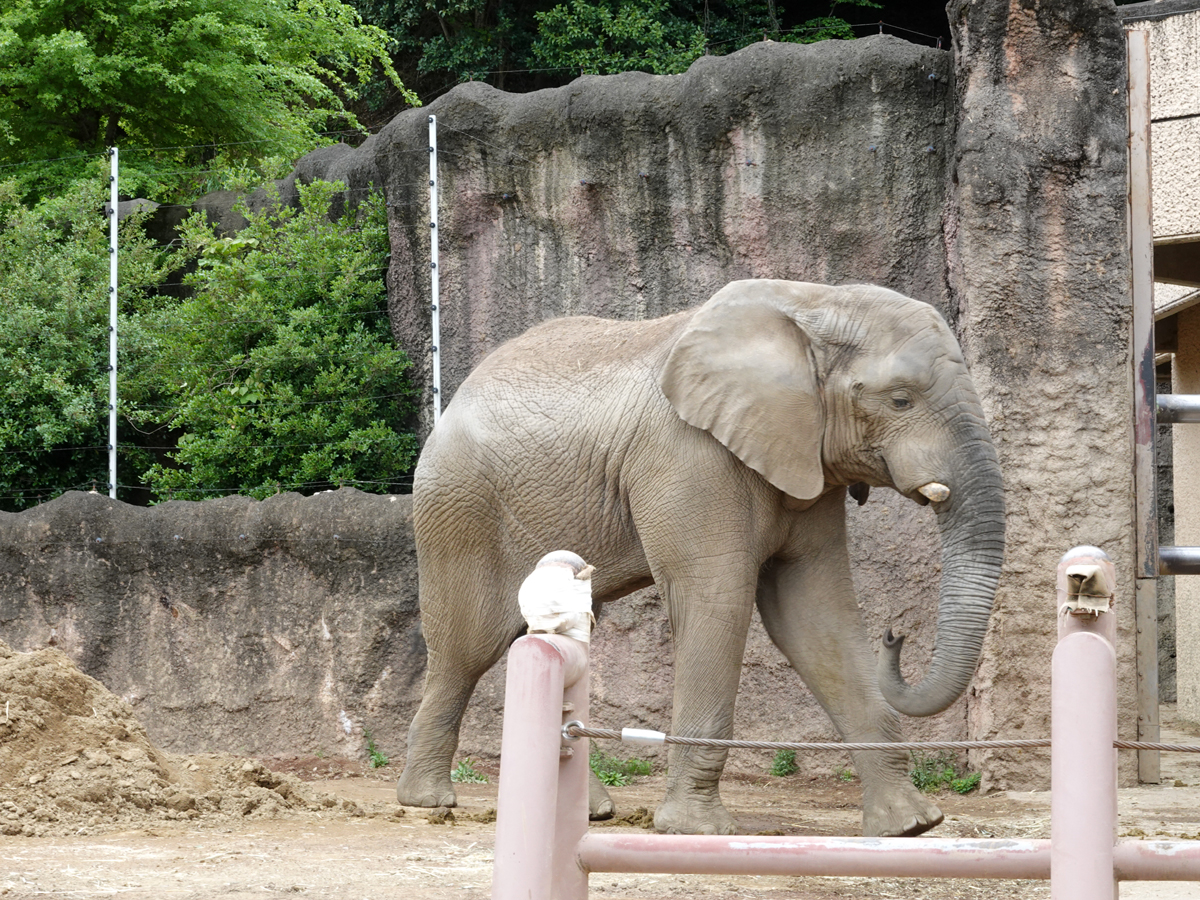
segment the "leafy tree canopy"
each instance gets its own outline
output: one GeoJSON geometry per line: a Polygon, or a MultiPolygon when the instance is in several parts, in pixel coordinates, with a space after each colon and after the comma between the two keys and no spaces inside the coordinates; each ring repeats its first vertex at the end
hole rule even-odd
{"type": "MultiPolygon", "coordinates": [[[[237,492],[261,497],[282,489],[309,493],[347,483],[373,492],[402,491],[417,448],[410,424],[412,397],[407,358],[391,340],[382,283],[388,246],[383,202],[362,203],[357,214],[330,220],[331,201],[341,186],[317,183],[301,190],[302,207],[250,214],[250,226],[233,238],[218,238],[201,214],[185,223],[183,248],[164,252],[145,237],[137,215],[120,222],[119,493],[120,499],[204,498],[237,492]],[[185,299],[161,293],[189,260],[197,264],[185,299]]],[[[70,489],[107,489],[109,220],[102,212],[107,189],[99,164],[93,178],[74,183],[60,196],[28,207],[15,182],[0,183],[0,349],[0,510],[21,510],[70,489]]]]}
{"type": "MultiPolygon", "coordinates": [[[[394,42],[393,53],[398,66],[434,94],[462,80],[486,80],[503,89],[524,90],[564,83],[582,73],[611,73],[633,69],[661,74],[683,72],[699,55],[728,53],[769,36],[773,40],[805,42],[855,37],[849,22],[838,14],[858,8],[881,9],[875,0],[836,0],[814,17],[804,11],[815,5],[808,0],[797,0],[794,10],[787,10],[776,0],[501,0],[352,0],[365,19],[385,29],[394,42]]],[[[385,106],[388,92],[375,90],[370,99],[385,106]]]]}
{"type": "MultiPolygon", "coordinates": [[[[276,153],[293,159],[318,144],[322,129],[358,125],[346,104],[357,98],[359,87],[379,75],[409,102],[417,102],[400,84],[387,52],[388,38],[381,29],[363,23],[354,8],[336,0],[10,0],[0,8],[0,163],[13,163],[101,152],[107,146],[130,143],[146,147],[184,147],[203,144],[240,145],[233,155],[251,159],[276,153]]],[[[79,174],[81,165],[65,162],[40,172],[43,180],[79,174]]]]}
{"type": "Polygon", "coordinates": [[[332,197],[343,186],[318,182],[301,189],[301,209],[278,207],[249,217],[249,225],[234,237],[219,238],[203,216],[192,216],[183,228],[184,253],[199,258],[198,270],[186,279],[195,293],[182,303],[173,302],[136,317],[137,362],[125,381],[129,418],[150,445],[177,438],[176,446],[142,475],[157,496],[197,499],[228,493],[264,497],[283,489],[308,493],[349,483],[373,492],[399,491],[416,455],[416,437],[407,429],[413,399],[405,353],[394,346],[386,313],[383,276],[389,251],[384,204],[379,200],[367,201],[356,214],[330,220],[332,197]]]}

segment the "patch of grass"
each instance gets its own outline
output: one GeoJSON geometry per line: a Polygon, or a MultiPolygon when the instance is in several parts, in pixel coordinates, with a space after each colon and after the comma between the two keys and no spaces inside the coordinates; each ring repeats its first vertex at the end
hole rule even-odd
{"type": "Polygon", "coordinates": [[[459,761],[451,773],[451,781],[455,783],[466,783],[485,784],[489,782],[486,775],[475,768],[473,759],[468,756],[459,761]]]}
{"type": "Polygon", "coordinates": [[[840,781],[847,783],[852,783],[858,778],[853,768],[847,766],[835,770],[835,777],[840,781]]]}
{"type": "Polygon", "coordinates": [[[389,758],[380,751],[376,746],[371,733],[369,730],[364,729],[364,737],[367,743],[368,764],[372,769],[386,767],[389,763],[389,758]]]}
{"type": "Polygon", "coordinates": [[[594,748],[590,752],[589,762],[592,770],[603,784],[607,786],[624,786],[630,784],[633,777],[650,775],[652,770],[651,764],[647,761],[636,758],[622,760],[604,753],[598,749],[594,748]]]}
{"type": "Polygon", "coordinates": [[[768,771],[770,775],[777,777],[783,777],[790,776],[799,770],[795,760],[795,750],[780,749],[776,753],[768,771]]]}
{"type": "Polygon", "coordinates": [[[961,778],[954,779],[950,784],[951,789],[957,793],[962,794],[966,794],[978,788],[981,780],[981,772],[973,772],[965,775],[961,778]]]}
{"type": "Polygon", "coordinates": [[[923,793],[934,793],[947,787],[960,794],[966,794],[978,788],[982,775],[977,772],[972,773],[960,772],[955,757],[950,752],[943,752],[936,755],[926,755],[914,752],[912,756],[913,768],[910,775],[914,785],[923,793]]]}

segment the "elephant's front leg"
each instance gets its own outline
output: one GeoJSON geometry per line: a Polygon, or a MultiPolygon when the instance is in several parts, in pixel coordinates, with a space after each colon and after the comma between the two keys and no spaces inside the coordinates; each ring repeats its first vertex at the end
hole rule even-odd
{"type": "MultiPolygon", "coordinates": [[[[831,515],[810,531],[812,547],[806,547],[802,558],[789,562],[774,562],[763,572],[757,601],[766,630],[817,698],[846,742],[878,742],[902,740],[898,714],[885,702],[876,683],[875,662],[855,598],[844,541],[837,535],[844,530],[840,494],[831,515]]],[[[915,836],[935,826],[944,818],[940,810],[914,788],[909,775],[909,755],[905,750],[852,752],[851,756],[863,785],[863,834],[867,836],[915,836]]]]}
{"type": "MultiPolygon", "coordinates": [[[[675,681],[672,733],[685,737],[731,738],[738,682],[752,607],[757,572],[752,560],[739,558],[725,561],[701,574],[663,579],[660,584],[672,623],[675,658],[675,681]]],[[[737,825],[720,800],[718,785],[728,752],[723,749],[671,745],[668,755],[667,793],[653,820],[658,832],[696,834],[736,834],[737,825]]]]}

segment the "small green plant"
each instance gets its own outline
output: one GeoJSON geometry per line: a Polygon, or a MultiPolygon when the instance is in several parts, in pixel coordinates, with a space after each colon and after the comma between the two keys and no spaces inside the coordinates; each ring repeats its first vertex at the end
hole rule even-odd
{"type": "Polygon", "coordinates": [[[973,772],[965,775],[961,778],[957,778],[952,781],[950,785],[951,789],[957,793],[962,794],[966,794],[978,788],[981,780],[981,773],[977,772],[973,772]]]}
{"type": "Polygon", "coordinates": [[[367,743],[368,763],[371,768],[379,768],[386,767],[389,763],[389,758],[380,751],[376,746],[371,733],[369,730],[364,729],[364,737],[367,743]]]}
{"type": "Polygon", "coordinates": [[[592,770],[603,784],[607,786],[624,786],[630,784],[633,777],[650,775],[652,770],[651,764],[647,761],[635,758],[622,760],[604,753],[597,749],[593,748],[590,754],[589,761],[592,770]]]}
{"type": "Polygon", "coordinates": [[[855,781],[857,777],[853,768],[847,766],[835,770],[835,776],[840,782],[851,783],[855,781]]]}
{"type": "Polygon", "coordinates": [[[776,753],[769,769],[769,774],[776,777],[783,777],[790,776],[799,770],[795,760],[795,750],[780,749],[776,753]]]}
{"type": "Polygon", "coordinates": [[[459,761],[456,767],[451,771],[451,781],[457,783],[468,783],[483,784],[488,783],[488,779],[486,775],[475,768],[473,760],[468,756],[459,761]]]}
{"type": "Polygon", "coordinates": [[[932,756],[916,753],[912,754],[913,768],[910,775],[914,785],[923,793],[932,793],[948,787],[958,793],[967,794],[978,787],[981,779],[981,773],[960,773],[954,756],[946,751],[932,756]]]}

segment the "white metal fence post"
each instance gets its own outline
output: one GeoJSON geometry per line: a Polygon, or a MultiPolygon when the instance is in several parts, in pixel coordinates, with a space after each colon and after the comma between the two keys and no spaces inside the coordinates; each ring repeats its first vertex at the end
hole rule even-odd
{"type": "Polygon", "coordinates": [[[431,263],[431,304],[433,420],[435,427],[439,421],[442,407],[440,393],[441,389],[440,366],[440,306],[438,212],[437,133],[436,129],[437,123],[436,116],[429,114],[429,160],[431,263]]]}
{"type": "Polygon", "coordinates": [[[115,145],[109,149],[111,160],[110,185],[110,251],[109,320],[109,439],[108,443],[109,463],[109,496],[115,499],[117,495],[117,326],[118,304],[117,298],[118,278],[118,149],[115,145]]]}

